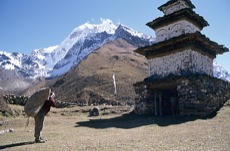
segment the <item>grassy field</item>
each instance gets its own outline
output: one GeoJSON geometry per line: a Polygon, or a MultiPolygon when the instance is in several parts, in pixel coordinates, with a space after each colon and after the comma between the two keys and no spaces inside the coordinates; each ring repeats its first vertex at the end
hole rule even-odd
{"type": "MultiPolygon", "coordinates": [[[[101,115],[97,117],[87,117],[88,114],[80,111],[79,107],[77,107],[66,109],[52,109],[51,113],[45,118],[45,124],[42,132],[44,137],[48,139],[47,143],[40,144],[34,142],[33,132],[34,128],[34,121],[31,117],[29,127],[25,127],[27,119],[23,116],[12,117],[10,118],[0,117],[1,127],[0,125],[0,130],[5,130],[13,128],[15,132],[0,134],[0,149],[8,151],[16,150],[19,151],[53,151],[70,151],[74,150],[79,151],[129,151],[157,151],[168,150],[205,151],[215,150],[218,151],[228,151],[230,148],[230,103],[228,101],[223,108],[219,111],[215,117],[207,119],[200,119],[189,117],[181,117],[177,116],[171,117],[166,117],[138,116],[134,114],[130,114],[126,113],[122,114],[113,114],[101,115]]],[[[12,106],[18,110],[22,110],[22,107],[16,106],[12,106]]]]}

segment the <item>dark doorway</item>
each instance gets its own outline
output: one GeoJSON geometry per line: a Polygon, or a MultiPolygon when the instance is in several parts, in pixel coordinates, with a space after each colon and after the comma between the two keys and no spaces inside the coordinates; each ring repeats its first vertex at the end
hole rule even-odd
{"type": "Polygon", "coordinates": [[[177,114],[181,114],[179,112],[178,94],[177,90],[177,86],[176,82],[167,83],[151,85],[150,87],[149,87],[152,93],[151,92],[151,99],[153,102],[153,115],[156,116],[172,116],[177,114]]]}
{"type": "Polygon", "coordinates": [[[172,116],[178,114],[179,114],[178,96],[178,94],[176,88],[171,88],[169,89],[163,89],[161,90],[162,96],[162,105],[161,103],[162,116],[172,116]]]}

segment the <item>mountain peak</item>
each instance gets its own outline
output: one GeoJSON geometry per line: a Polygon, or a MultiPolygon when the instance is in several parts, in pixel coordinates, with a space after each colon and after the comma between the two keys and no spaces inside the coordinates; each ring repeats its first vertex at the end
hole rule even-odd
{"type": "Polygon", "coordinates": [[[118,28],[116,29],[117,33],[118,31],[122,31],[122,30],[127,32],[131,34],[132,36],[141,37],[139,38],[146,37],[144,38],[151,37],[135,30],[133,30],[133,29],[126,26],[122,24],[120,24],[118,28]]]}
{"type": "Polygon", "coordinates": [[[70,39],[78,37],[78,38],[80,37],[84,37],[90,34],[97,33],[107,32],[109,34],[114,34],[116,29],[117,29],[117,26],[113,24],[113,22],[111,20],[107,19],[101,19],[101,23],[99,24],[91,24],[88,22],[74,29],[71,33],[69,37],[70,37],[70,39]]]}
{"type": "Polygon", "coordinates": [[[126,26],[122,24],[120,24],[116,30],[114,35],[114,39],[120,38],[125,40],[129,43],[137,47],[141,47],[153,44],[154,40],[151,36],[146,35],[140,32],[133,30],[133,29],[126,26]]]}
{"type": "Polygon", "coordinates": [[[58,50],[60,50],[60,54],[62,54],[62,58],[54,65],[53,71],[50,72],[52,76],[56,76],[68,71],[71,67],[77,64],[88,55],[93,51],[112,39],[111,37],[114,35],[116,28],[117,30],[117,26],[115,26],[111,20],[107,19],[101,19],[101,23],[99,24],[94,24],[86,23],[74,29],[71,33],[59,46],[58,50]]]}

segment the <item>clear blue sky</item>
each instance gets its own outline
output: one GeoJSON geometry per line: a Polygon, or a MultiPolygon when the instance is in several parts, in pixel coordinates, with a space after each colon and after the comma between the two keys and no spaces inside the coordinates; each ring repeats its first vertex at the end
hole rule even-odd
{"type": "MultiPolygon", "coordinates": [[[[144,24],[164,15],[157,8],[161,5],[167,2],[167,0],[0,0],[0,51],[17,52],[29,54],[35,49],[40,48],[44,48],[58,44],[67,37],[74,28],[87,22],[94,23],[100,23],[100,18],[111,19],[116,24],[121,23],[136,30],[155,37],[155,33],[144,24]]],[[[196,7],[195,11],[202,16],[209,22],[210,26],[207,27],[201,32],[212,40],[229,48],[230,48],[230,18],[229,20],[230,12],[230,0],[192,0],[192,2],[196,7]]],[[[230,72],[230,53],[225,54],[217,57],[217,61],[226,69],[230,72]]]]}

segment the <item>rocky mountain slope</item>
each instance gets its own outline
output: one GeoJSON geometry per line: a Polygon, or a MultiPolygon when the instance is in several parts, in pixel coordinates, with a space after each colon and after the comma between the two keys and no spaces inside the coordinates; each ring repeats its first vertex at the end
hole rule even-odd
{"type": "MultiPolygon", "coordinates": [[[[74,29],[59,45],[41,49],[37,49],[32,52],[31,55],[27,55],[18,53],[11,53],[0,51],[0,91],[4,91],[17,92],[25,89],[30,90],[25,94],[30,94],[36,89],[46,84],[47,80],[43,79],[52,79],[56,77],[59,78],[55,86],[62,99],[61,91],[59,91],[60,83],[66,84],[68,80],[76,78],[75,81],[69,82],[69,87],[72,85],[79,85],[77,91],[73,91],[81,96],[93,91],[98,88],[87,87],[87,85],[91,85],[94,80],[111,84],[105,92],[107,97],[108,91],[110,95],[112,94],[113,78],[112,65],[114,64],[115,79],[119,80],[120,78],[122,82],[127,83],[131,79],[130,83],[133,84],[137,79],[141,80],[145,77],[147,70],[144,70],[148,67],[146,66],[141,67],[140,65],[147,64],[144,58],[141,59],[133,58],[135,56],[141,57],[131,52],[138,47],[154,44],[154,39],[149,36],[143,34],[123,25],[115,26],[112,21],[107,19],[108,20],[102,20],[101,24],[92,24],[86,23],[74,29]],[[77,72],[71,75],[72,72],[74,68],[77,72]],[[80,92],[83,88],[87,88],[84,92],[80,92]],[[97,56],[90,60],[89,60],[87,60],[93,56],[97,56]],[[127,77],[124,81],[121,77],[127,77]],[[107,60],[104,58],[111,58],[111,60],[107,60]],[[31,88],[30,85],[35,86],[35,88],[31,88]],[[140,70],[144,74],[139,74],[140,70]],[[104,49],[108,49],[107,53],[104,49]],[[98,61],[94,61],[96,57],[98,61]],[[100,56],[95,54],[100,53],[100,56]],[[117,64],[120,64],[118,69],[117,64]],[[104,50],[103,53],[100,51],[104,50]]],[[[214,76],[222,79],[226,81],[230,81],[230,74],[214,61],[214,76]]],[[[48,80],[48,86],[53,83],[53,80],[48,80]]],[[[75,95],[74,98],[63,99],[65,100],[75,100],[75,95]]],[[[117,86],[117,92],[119,95],[119,83],[117,86]]],[[[126,91],[122,89],[121,93],[125,93],[126,91]]],[[[130,85],[124,85],[126,86],[131,89],[130,85]]],[[[96,83],[94,87],[98,87],[96,83]]],[[[64,87],[67,88],[68,84],[64,87]]]]}
{"type": "Polygon", "coordinates": [[[42,77],[47,78],[52,78],[57,77],[69,71],[73,67],[78,64],[86,57],[94,51],[110,41],[121,38],[137,47],[142,46],[149,45],[153,43],[154,39],[149,36],[143,34],[134,30],[123,25],[116,26],[109,20],[102,20],[102,24],[91,24],[87,23],[80,26],[74,29],[67,38],[62,41],[59,45],[47,48],[34,50],[31,55],[27,55],[16,53],[9,53],[0,51],[0,66],[4,74],[0,74],[0,82],[1,80],[0,88],[6,90],[17,90],[14,85],[9,85],[12,83],[7,81],[7,79],[18,79],[24,83],[22,84],[16,84],[19,85],[18,89],[23,89],[27,87],[31,82],[36,82],[38,78],[42,77]],[[9,88],[7,88],[3,85],[8,85],[9,88]]]}
{"type": "Polygon", "coordinates": [[[51,85],[56,93],[57,99],[68,102],[74,102],[82,105],[86,104],[109,103],[118,103],[115,101],[126,103],[133,103],[133,99],[135,95],[133,87],[133,83],[143,80],[143,77],[148,77],[147,70],[148,66],[147,62],[145,58],[133,52],[137,47],[129,43],[123,39],[117,39],[109,42],[93,52],[86,58],[77,66],[72,69],[67,73],[55,79],[51,85]]]}
{"type": "Polygon", "coordinates": [[[230,72],[229,72],[222,67],[221,65],[216,62],[216,60],[214,60],[213,64],[214,68],[213,69],[214,77],[216,77],[225,81],[229,81],[230,83],[230,72]]]}

